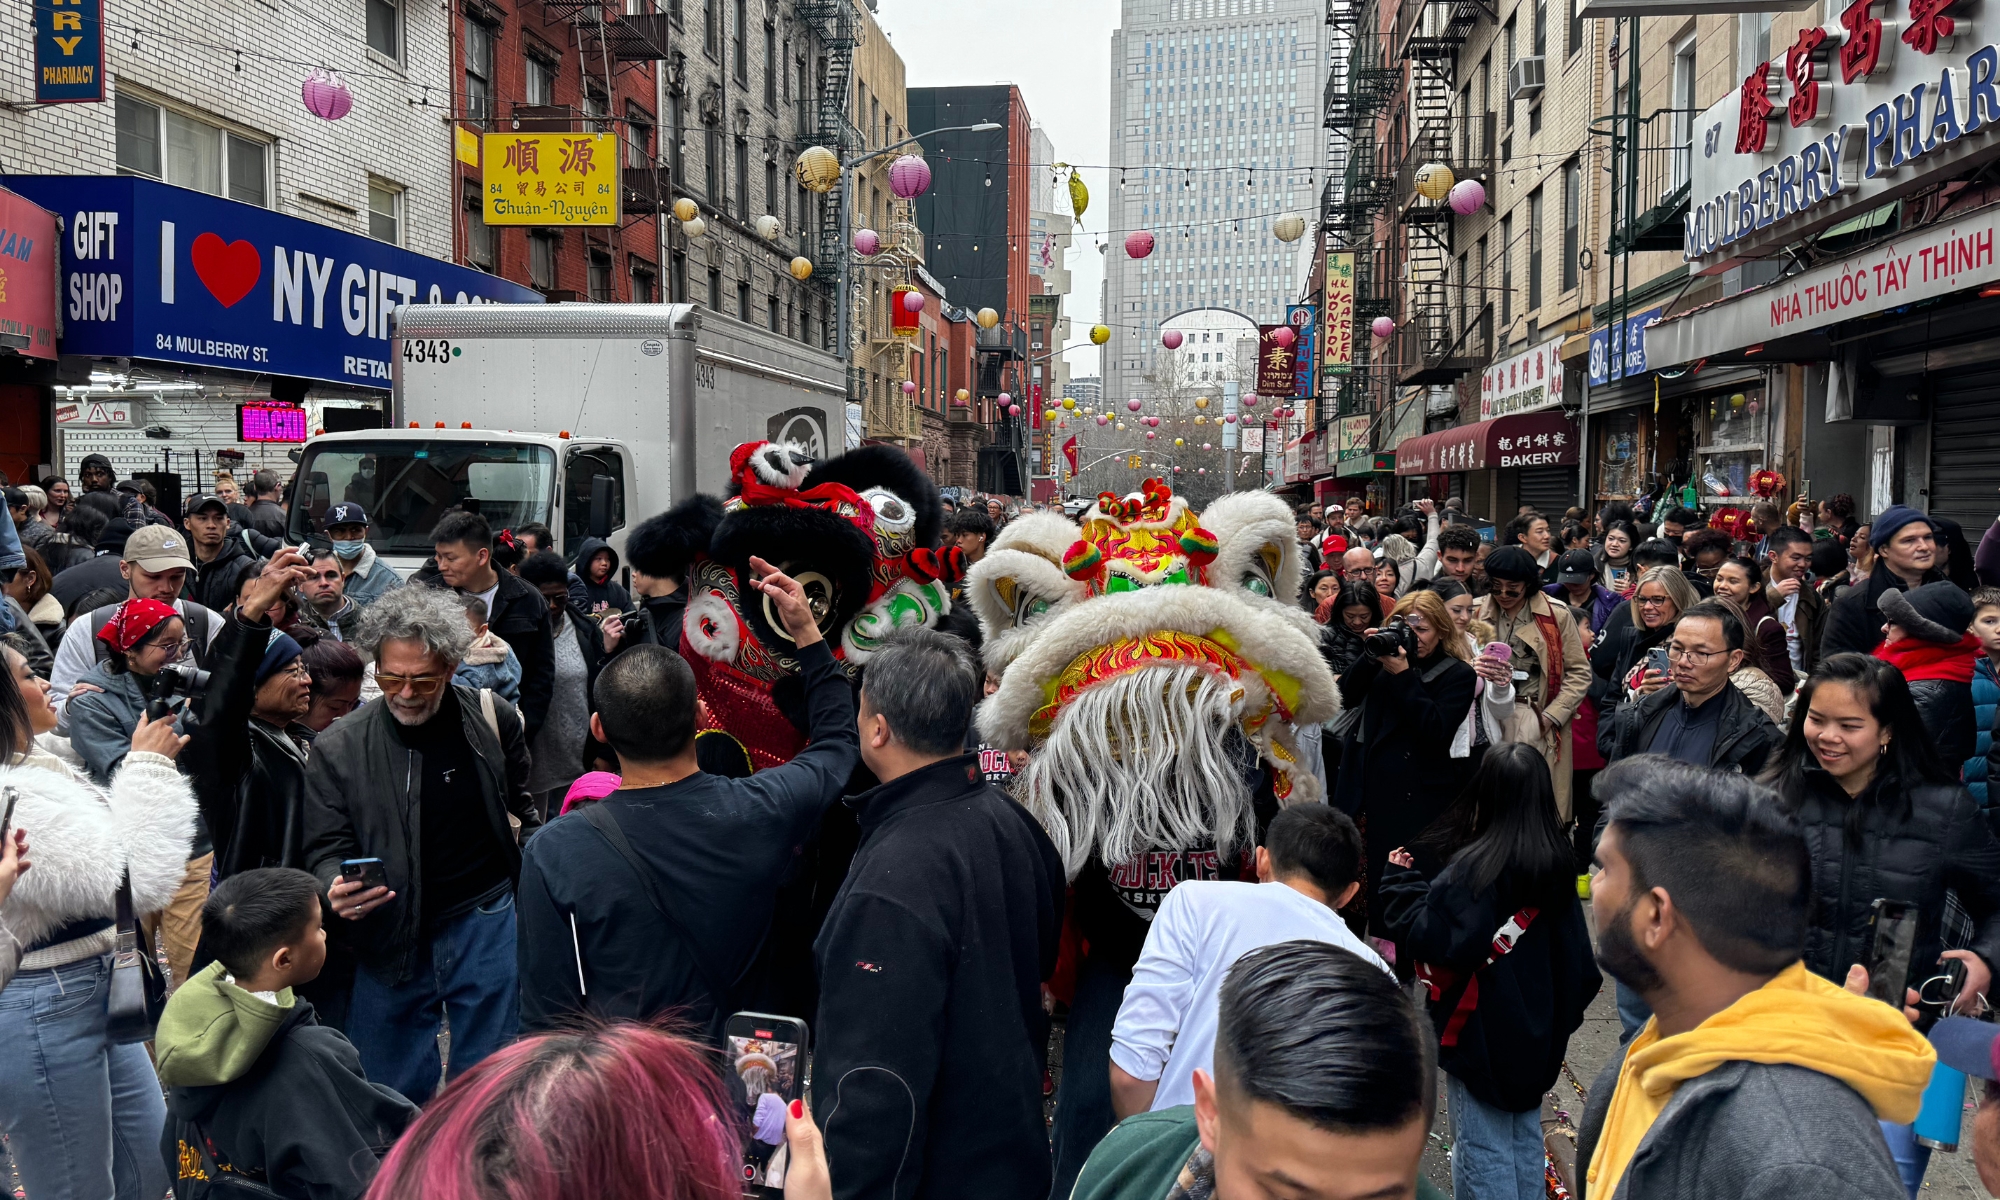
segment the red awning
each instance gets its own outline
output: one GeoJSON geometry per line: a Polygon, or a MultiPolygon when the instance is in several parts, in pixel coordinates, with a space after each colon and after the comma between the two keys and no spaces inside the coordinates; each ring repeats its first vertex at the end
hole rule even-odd
{"type": "Polygon", "coordinates": [[[1487,469],[1571,465],[1578,463],[1578,436],[1574,422],[1560,408],[1512,415],[1405,439],[1397,448],[1395,473],[1400,476],[1452,473],[1487,469]]]}

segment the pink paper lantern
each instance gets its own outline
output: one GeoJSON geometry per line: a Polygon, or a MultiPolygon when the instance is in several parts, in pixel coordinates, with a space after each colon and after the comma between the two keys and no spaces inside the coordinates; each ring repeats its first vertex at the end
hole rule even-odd
{"type": "Polygon", "coordinates": [[[1281,326],[1272,332],[1272,339],[1279,347],[1290,347],[1296,339],[1296,335],[1290,326],[1281,326]]]}
{"type": "Polygon", "coordinates": [[[888,174],[892,192],[899,198],[907,200],[916,197],[928,189],[932,181],[931,169],[923,158],[913,155],[905,155],[897,158],[890,165],[888,174]]]}
{"type": "Polygon", "coordinates": [[[1010,417],[1018,417],[1022,415],[1022,408],[1017,404],[1010,404],[1007,408],[1007,412],[1010,417]]]}
{"type": "Polygon", "coordinates": [[[901,385],[901,389],[906,396],[912,396],[916,394],[918,386],[914,381],[906,380],[901,385]]]}
{"type": "Polygon", "coordinates": [[[922,312],[926,303],[925,298],[920,291],[911,290],[904,293],[902,299],[903,306],[907,312],[916,313],[922,312]]]}
{"type": "Polygon", "coordinates": [[[1447,202],[1452,211],[1460,215],[1469,215],[1477,211],[1486,202],[1486,192],[1483,184],[1474,179],[1465,179],[1454,184],[1447,194],[1447,202]]]}
{"type": "Polygon", "coordinates": [[[881,245],[879,234],[872,229],[864,228],[855,233],[853,237],[853,244],[856,251],[865,256],[871,256],[876,254],[880,251],[881,245]]]}
{"type": "Polygon", "coordinates": [[[1173,470],[1175,474],[1182,473],[1183,468],[1179,466],[1175,466],[1173,470]]]}
{"type": "Polygon", "coordinates": [[[1004,407],[1011,405],[1013,399],[1009,393],[1002,392],[997,395],[997,403],[1004,407]]]}
{"type": "Polygon", "coordinates": [[[1162,421],[1158,416],[1150,416],[1145,419],[1148,426],[1156,429],[1162,421]]]}
{"type": "Polygon", "coordinates": [[[1197,468],[1197,475],[1206,475],[1206,468],[1197,468]]]}
{"type": "Polygon", "coordinates": [[[1241,397],[1241,402],[1245,407],[1254,408],[1258,405],[1259,401],[1257,396],[1253,394],[1246,394],[1241,397]]]}
{"type": "Polygon", "coordinates": [[[1168,330],[1162,334],[1162,345],[1167,349],[1172,350],[1177,349],[1183,344],[1184,336],[1180,331],[1168,330]]]}
{"type": "Polygon", "coordinates": [[[353,106],[353,98],[345,84],[324,69],[315,69],[302,84],[301,93],[302,101],[307,110],[324,120],[337,121],[349,114],[353,106]]]}
{"type": "Polygon", "coordinates": [[[1136,399],[1126,401],[1126,406],[1129,411],[1136,413],[1140,411],[1142,406],[1142,402],[1136,399]]]}
{"type": "Polygon", "coordinates": [[[1148,430],[1145,435],[1147,440],[1155,440],[1158,436],[1157,432],[1150,430],[1148,430]]]}
{"type": "Polygon", "coordinates": [[[1133,231],[1125,238],[1125,248],[1129,258],[1136,259],[1144,259],[1152,253],[1155,247],[1155,238],[1152,233],[1145,231],[1133,231]]]}
{"type": "Polygon", "coordinates": [[[1096,424],[1101,427],[1109,424],[1110,418],[1104,414],[1100,414],[1095,417],[1096,424]]]}
{"type": "Polygon", "coordinates": [[[1396,327],[1394,320],[1387,316],[1377,316],[1371,323],[1372,334],[1377,338],[1386,339],[1394,334],[1396,327]]]}
{"type": "Polygon", "coordinates": [[[1230,414],[1224,414],[1223,421],[1227,424],[1235,424],[1237,420],[1237,415],[1232,413],[1230,414]]]}
{"type": "Polygon", "coordinates": [[[1205,451],[1211,451],[1213,448],[1212,444],[1204,442],[1200,448],[1205,451]]]}

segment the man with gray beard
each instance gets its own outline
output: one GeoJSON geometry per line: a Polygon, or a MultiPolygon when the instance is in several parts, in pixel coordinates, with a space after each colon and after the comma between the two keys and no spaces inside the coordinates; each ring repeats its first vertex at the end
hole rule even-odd
{"type": "Polygon", "coordinates": [[[455,1077],[513,1039],[519,1027],[514,892],[522,864],[518,842],[540,825],[528,790],[529,756],[521,714],[504,701],[451,683],[471,638],[459,596],[413,583],[386,593],[366,610],[353,641],[373,663],[383,695],[322,732],[306,767],[306,861],[324,885],[335,916],[330,933],[353,952],[359,963],[346,1030],[370,1079],[387,1083],[420,1105],[428,1101],[441,1076],[437,1033],[447,1015],[452,1033],[448,1075],[455,1077]]]}

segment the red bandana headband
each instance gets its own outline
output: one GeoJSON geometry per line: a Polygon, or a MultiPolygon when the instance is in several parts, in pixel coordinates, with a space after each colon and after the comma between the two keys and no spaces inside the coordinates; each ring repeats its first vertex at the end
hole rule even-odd
{"type": "Polygon", "coordinates": [[[127,652],[162,622],[179,616],[172,607],[154,599],[133,599],[122,603],[107,622],[98,632],[97,637],[122,654],[127,652]]]}

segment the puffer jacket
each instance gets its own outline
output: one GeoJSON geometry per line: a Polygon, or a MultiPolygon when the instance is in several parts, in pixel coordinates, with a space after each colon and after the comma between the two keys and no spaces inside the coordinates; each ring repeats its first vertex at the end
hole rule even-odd
{"type": "Polygon", "coordinates": [[[1964,762],[1963,778],[1976,803],[1991,815],[1993,798],[1989,795],[1988,780],[1996,775],[1993,751],[1996,741],[1993,735],[1996,719],[2000,717],[2000,679],[1991,660],[1982,656],[1975,665],[1974,677],[1971,684],[1976,736],[1974,754],[1964,762]]]}
{"type": "MultiPolygon", "coordinates": [[[[1920,922],[1910,970],[1915,981],[1934,968],[1944,947],[1941,930],[1947,888],[1954,890],[1975,931],[1969,946],[1991,965],[2000,965],[2000,843],[1961,785],[1923,784],[1907,788],[1908,812],[1898,803],[1865,808],[1857,838],[1849,839],[1846,826],[1854,803],[1831,776],[1815,767],[1803,773],[1802,796],[1785,798],[1797,814],[1810,854],[1815,903],[1804,956],[1808,969],[1838,984],[1865,951],[1872,903],[1879,898],[1917,904],[1920,922]]],[[[1892,776],[1871,783],[1871,792],[1897,794],[1903,789],[1892,776]]]]}
{"type": "Polygon", "coordinates": [[[1976,676],[1978,662],[1982,659],[1977,636],[1967,633],[1955,647],[1909,637],[1877,646],[1873,656],[1894,666],[1904,675],[1925,727],[1947,766],[1958,766],[1975,752],[1977,729],[1971,679],[1976,676]]]}

